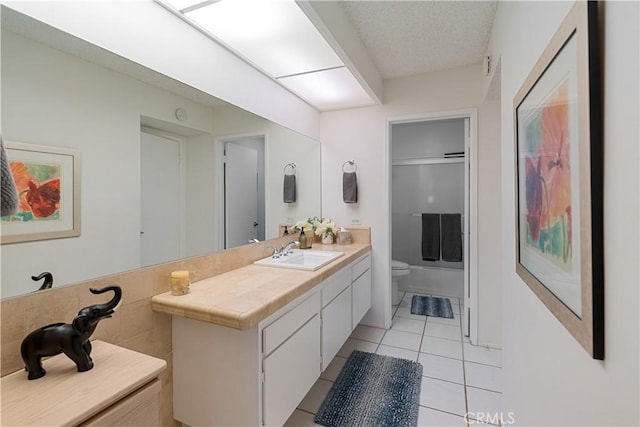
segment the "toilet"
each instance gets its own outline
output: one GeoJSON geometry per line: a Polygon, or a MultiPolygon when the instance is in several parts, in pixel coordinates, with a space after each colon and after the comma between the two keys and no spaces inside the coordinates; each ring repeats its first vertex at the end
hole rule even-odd
{"type": "Polygon", "coordinates": [[[400,278],[409,274],[410,270],[408,264],[402,261],[392,260],[392,305],[398,305],[400,302],[399,290],[398,285],[400,278]]]}

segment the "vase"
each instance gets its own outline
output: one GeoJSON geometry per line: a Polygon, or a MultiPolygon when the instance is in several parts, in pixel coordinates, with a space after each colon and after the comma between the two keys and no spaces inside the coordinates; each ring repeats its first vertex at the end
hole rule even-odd
{"type": "Polygon", "coordinates": [[[322,244],[333,244],[333,234],[327,234],[322,237],[322,244]]]}

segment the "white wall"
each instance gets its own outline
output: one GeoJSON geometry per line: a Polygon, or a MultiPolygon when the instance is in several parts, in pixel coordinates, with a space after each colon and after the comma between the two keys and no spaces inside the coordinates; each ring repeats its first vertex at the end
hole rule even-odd
{"type": "MultiPolygon", "coordinates": [[[[390,321],[390,303],[385,301],[390,285],[390,223],[389,176],[390,172],[386,120],[405,116],[478,107],[482,104],[480,66],[471,66],[399,79],[385,81],[385,105],[323,113],[321,117],[323,214],[337,221],[339,225],[351,223],[352,218],[359,218],[363,224],[372,227],[373,306],[365,321],[371,325],[384,326],[386,311],[390,321]],[[358,166],[359,204],[343,204],[342,199],[341,164],[353,158],[358,166]]],[[[485,289],[492,288],[498,295],[500,287],[499,271],[487,272],[483,280],[485,289]]],[[[501,308],[500,300],[486,302],[479,310],[499,319],[501,308]]],[[[499,257],[495,250],[495,238],[485,242],[479,241],[478,252],[487,252],[487,256],[499,257]]],[[[485,158],[480,159],[479,169],[490,168],[499,168],[499,157],[485,158]]],[[[495,126],[490,115],[484,115],[481,108],[478,116],[482,126],[495,126]]],[[[495,192],[495,185],[487,181],[485,186],[479,189],[478,199],[481,200],[485,192],[495,192]]],[[[487,338],[492,344],[501,344],[499,332],[486,332],[494,335],[487,338]]],[[[497,215],[500,205],[484,210],[484,215],[497,215]]],[[[480,148],[487,143],[483,134],[479,134],[478,144],[480,148]]],[[[490,326],[498,322],[489,322],[490,326]]]]}
{"type": "Polygon", "coordinates": [[[638,410],[639,394],[639,321],[638,308],[639,210],[638,206],[639,182],[638,118],[640,114],[639,105],[639,4],[635,2],[607,2],[605,18],[604,73],[604,225],[605,317],[605,360],[593,360],[536,297],[515,272],[514,175],[513,98],[573,3],[567,2],[500,2],[492,35],[492,46],[502,57],[502,229],[504,328],[503,378],[504,384],[503,410],[514,413],[516,424],[533,426],[554,425],[638,425],[640,421],[638,410]]]}
{"type": "Polygon", "coordinates": [[[189,112],[188,126],[211,131],[213,109],[209,108],[27,39],[2,29],[2,131],[4,140],[81,149],[82,155],[81,237],[2,245],[2,296],[6,297],[36,289],[29,276],[50,270],[54,276],[54,285],[71,283],[139,267],[140,203],[139,199],[140,127],[141,115],[178,124],[173,113],[178,105],[189,112]]]}

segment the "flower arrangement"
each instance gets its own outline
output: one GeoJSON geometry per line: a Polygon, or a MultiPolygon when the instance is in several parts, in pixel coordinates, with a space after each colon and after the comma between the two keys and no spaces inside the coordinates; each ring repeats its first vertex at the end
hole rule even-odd
{"type": "Polygon", "coordinates": [[[317,217],[310,217],[306,219],[296,222],[292,229],[293,233],[297,233],[303,230],[307,232],[313,231],[316,235],[322,238],[332,236],[337,233],[337,228],[335,223],[329,219],[320,218],[316,216],[317,217]]]}

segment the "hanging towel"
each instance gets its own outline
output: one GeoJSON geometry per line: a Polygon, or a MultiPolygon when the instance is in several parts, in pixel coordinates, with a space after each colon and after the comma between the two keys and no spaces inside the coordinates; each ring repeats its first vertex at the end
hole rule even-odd
{"type": "Polygon", "coordinates": [[[296,202],[296,178],[295,174],[284,174],[283,195],[283,203],[292,203],[296,202]]]}
{"type": "Polygon", "coordinates": [[[343,172],[343,203],[358,203],[357,178],[356,172],[343,172]]]}
{"type": "Polygon", "coordinates": [[[461,221],[461,214],[441,214],[442,242],[442,261],[457,262],[462,261],[462,244],[461,221]]]}
{"type": "Polygon", "coordinates": [[[430,214],[422,213],[422,258],[426,261],[438,261],[440,258],[440,214],[430,214]]]}
{"type": "Polygon", "coordinates": [[[18,211],[19,200],[14,180],[12,175],[2,139],[0,135],[0,159],[1,181],[1,215],[4,216],[14,214],[18,211]]]}

